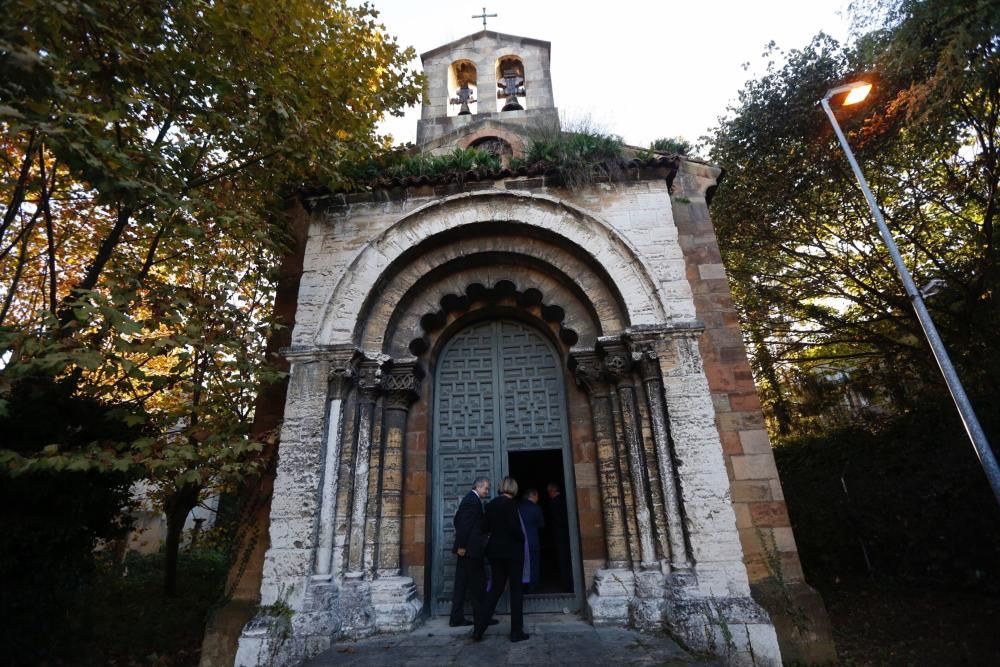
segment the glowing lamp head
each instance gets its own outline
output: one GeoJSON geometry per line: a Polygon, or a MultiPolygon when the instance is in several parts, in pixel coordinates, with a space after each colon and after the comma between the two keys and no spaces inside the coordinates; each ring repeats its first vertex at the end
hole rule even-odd
{"type": "Polygon", "coordinates": [[[837,86],[827,91],[823,98],[824,105],[835,96],[844,95],[843,101],[839,103],[843,106],[856,104],[866,99],[874,85],[864,81],[858,81],[849,84],[837,86]]]}
{"type": "Polygon", "coordinates": [[[846,106],[858,103],[864,100],[869,94],[872,88],[872,84],[863,82],[860,82],[850,89],[850,91],[844,100],[842,105],[846,106]]]}

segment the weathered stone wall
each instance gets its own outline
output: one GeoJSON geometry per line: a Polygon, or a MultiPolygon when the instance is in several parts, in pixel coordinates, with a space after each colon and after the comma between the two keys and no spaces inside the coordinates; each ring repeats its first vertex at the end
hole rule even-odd
{"type": "MultiPolygon", "coordinates": [[[[268,465],[257,478],[247,481],[240,491],[239,499],[244,525],[235,551],[240,555],[228,574],[225,588],[231,593],[228,602],[213,612],[207,625],[201,649],[200,667],[229,667],[234,663],[240,631],[254,617],[260,597],[264,559],[269,543],[270,503],[276,469],[276,453],[272,449],[263,453],[268,465]]],[[[268,341],[266,351],[268,362],[276,370],[287,371],[290,364],[278,353],[291,343],[291,332],[295,322],[296,304],[311,219],[296,199],[285,210],[285,220],[289,243],[280,263],[272,319],[281,326],[273,331],[268,341]]],[[[256,398],[251,437],[268,440],[281,425],[286,400],[287,382],[279,381],[263,387],[256,398]]]]}
{"type": "Polygon", "coordinates": [[[751,372],[718,243],[709,216],[705,191],[714,185],[720,171],[713,167],[687,162],[675,178],[673,198],[674,215],[680,232],[678,246],[683,252],[687,277],[692,289],[697,316],[706,328],[700,346],[716,412],[716,423],[721,439],[733,492],[733,503],[751,581],[759,581],[775,575],[768,570],[760,534],[780,554],[783,578],[790,582],[801,581],[803,576],[756,389],[751,372]]]}

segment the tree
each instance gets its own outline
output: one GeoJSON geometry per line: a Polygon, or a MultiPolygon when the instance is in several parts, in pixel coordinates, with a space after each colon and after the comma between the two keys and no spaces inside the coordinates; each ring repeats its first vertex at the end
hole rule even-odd
{"type": "MultiPolygon", "coordinates": [[[[8,475],[117,471],[159,480],[170,523],[168,547],[175,556],[182,521],[205,488],[227,486],[255,469],[263,443],[248,439],[249,414],[257,386],[274,378],[262,361],[276,266],[284,246],[281,202],[303,182],[338,184],[345,165],[388,147],[391,141],[375,134],[376,122],[418,100],[421,79],[406,66],[414,54],[387,36],[371,6],[353,7],[343,0],[248,0],[241,2],[155,0],[144,2],[27,0],[7,7],[0,33],[0,380],[0,412],[9,411],[30,386],[47,379],[74,401],[98,401],[125,425],[143,425],[142,437],[70,441],[57,437],[29,448],[5,441],[0,461],[8,475]]],[[[166,585],[173,587],[173,568],[169,568],[166,585]]]]}
{"type": "Polygon", "coordinates": [[[817,103],[829,87],[865,76],[875,84],[873,97],[864,104],[837,112],[918,285],[934,284],[939,290],[927,303],[968,385],[986,402],[1000,397],[1000,356],[989,335],[1000,323],[996,297],[998,152],[1000,148],[1000,5],[958,0],[888,0],[855,7],[856,15],[878,18],[854,44],[846,46],[820,34],[806,48],[783,53],[771,47],[772,60],[764,75],[748,83],[713,135],[710,157],[728,171],[713,202],[713,213],[757,373],[771,388],[770,411],[787,431],[793,387],[791,366],[805,370],[820,365],[845,372],[859,388],[900,408],[928,392],[941,395],[942,385],[920,329],[845,160],[817,103]]]}

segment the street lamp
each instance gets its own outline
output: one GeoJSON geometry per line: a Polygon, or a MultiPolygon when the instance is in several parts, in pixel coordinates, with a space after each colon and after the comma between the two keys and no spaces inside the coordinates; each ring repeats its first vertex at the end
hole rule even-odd
{"type": "Polygon", "coordinates": [[[883,216],[829,104],[829,100],[836,95],[847,93],[843,105],[858,103],[866,98],[872,87],[871,83],[861,81],[829,89],[820,102],[830,121],[873,214],[881,236],[888,249],[893,262],[899,275],[953,399],[998,503],[1000,505],[1000,467],[952,363],[920,294],[885,223],[883,216]]]}

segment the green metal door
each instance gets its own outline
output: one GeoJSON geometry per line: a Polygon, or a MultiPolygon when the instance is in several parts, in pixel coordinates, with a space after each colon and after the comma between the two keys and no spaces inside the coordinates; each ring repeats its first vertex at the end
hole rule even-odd
{"type": "Polygon", "coordinates": [[[559,356],[541,333],[527,325],[507,319],[474,324],[454,336],[445,346],[436,365],[435,378],[433,432],[433,495],[432,604],[434,613],[449,613],[456,557],[450,552],[454,541],[453,518],[462,497],[469,491],[472,481],[479,476],[489,476],[494,493],[501,478],[508,474],[508,451],[559,450],[562,454],[571,536],[575,589],[573,593],[526,596],[525,611],[577,611],[582,600],[572,461],[567,429],[564,383],[559,356]]]}

